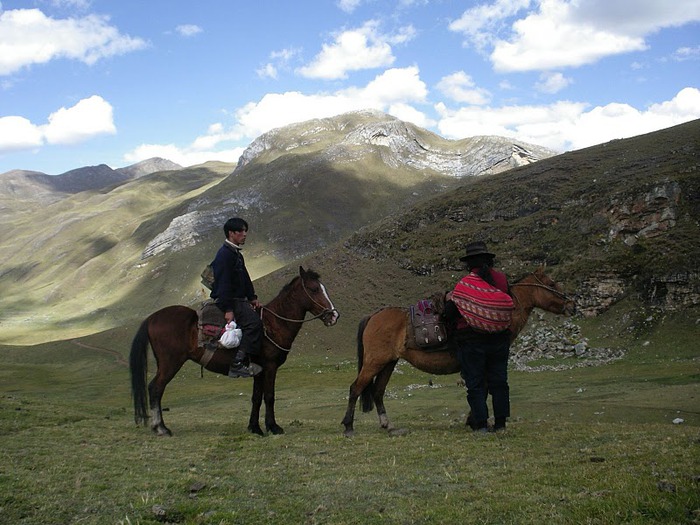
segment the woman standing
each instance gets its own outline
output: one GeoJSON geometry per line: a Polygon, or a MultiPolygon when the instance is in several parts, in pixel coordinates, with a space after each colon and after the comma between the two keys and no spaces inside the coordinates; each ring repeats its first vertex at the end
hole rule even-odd
{"type": "Polygon", "coordinates": [[[465,263],[469,272],[446,297],[446,317],[454,329],[451,336],[457,347],[457,354],[461,367],[461,374],[466,384],[467,398],[471,413],[468,423],[475,432],[488,432],[487,422],[489,415],[487,400],[489,392],[492,397],[492,407],[495,420],[493,431],[503,431],[506,427],[506,420],[510,415],[510,403],[507,371],[510,343],[510,333],[507,328],[512,312],[512,300],[508,294],[508,282],[505,274],[493,268],[495,255],[489,252],[484,242],[478,241],[466,245],[466,254],[459,259],[465,263]],[[478,311],[469,307],[469,296],[475,289],[483,295],[488,295],[490,303],[499,303],[495,309],[478,311]]]}

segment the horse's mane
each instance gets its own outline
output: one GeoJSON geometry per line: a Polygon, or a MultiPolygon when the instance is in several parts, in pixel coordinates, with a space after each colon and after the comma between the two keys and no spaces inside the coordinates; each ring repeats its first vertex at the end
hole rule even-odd
{"type": "MultiPolygon", "coordinates": [[[[313,270],[310,269],[305,271],[305,277],[314,280],[320,280],[320,274],[313,270]]],[[[283,287],[282,291],[285,292],[289,290],[292,287],[296,280],[301,278],[301,276],[295,276],[292,280],[283,287]]]]}

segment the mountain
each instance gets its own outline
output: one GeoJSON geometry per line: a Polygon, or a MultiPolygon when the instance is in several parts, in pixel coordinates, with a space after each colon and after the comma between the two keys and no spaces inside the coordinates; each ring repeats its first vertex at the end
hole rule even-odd
{"type": "Polygon", "coordinates": [[[2,342],[29,342],[71,337],[124,325],[170,303],[195,304],[204,297],[198,275],[223,240],[222,224],[229,216],[242,215],[252,226],[245,253],[261,297],[271,297],[300,263],[319,269],[345,312],[363,312],[382,304],[404,301],[434,287],[445,288],[460,270],[457,259],[469,238],[482,237],[499,253],[499,262],[513,276],[546,261],[554,275],[579,296],[590,316],[632,293],[661,305],[697,305],[698,213],[697,162],[700,124],[695,122],[660,132],[547,158],[503,172],[503,165],[539,158],[535,147],[499,138],[448,141],[385,115],[361,112],[279,128],[254,141],[237,166],[217,163],[147,175],[101,193],[73,194],[39,211],[18,212],[0,235],[0,247],[6,256],[0,266],[2,342]],[[475,151],[485,154],[492,160],[464,159],[475,151]],[[405,158],[410,148],[418,148],[415,159],[405,158]]]}
{"type": "Polygon", "coordinates": [[[152,158],[124,168],[113,169],[104,164],[74,169],[59,175],[49,175],[39,172],[23,170],[12,170],[0,175],[0,193],[4,198],[33,199],[40,199],[44,201],[54,201],[66,194],[73,194],[85,191],[105,189],[158,171],[183,169],[182,167],[168,160],[159,158],[152,158]]]}

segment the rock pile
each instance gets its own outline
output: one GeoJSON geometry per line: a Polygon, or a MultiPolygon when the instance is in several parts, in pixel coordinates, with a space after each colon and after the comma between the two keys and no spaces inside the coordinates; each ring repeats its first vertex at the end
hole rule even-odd
{"type": "MultiPolygon", "coordinates": [[[[511,347],[510,361],[512,369],[531,372],[542,371],[558,371],[587,366],[600,366],[621,359],[624,355],[624,350],[618,349],[590,347],[587,339],[582,337],[580,326],[569,320],[565,320],[560,326],[541,322],[536,322],[525,332],[521,334],[511,347]]],[[[540,314],[540,321],[544,317],[540,314]]]]}

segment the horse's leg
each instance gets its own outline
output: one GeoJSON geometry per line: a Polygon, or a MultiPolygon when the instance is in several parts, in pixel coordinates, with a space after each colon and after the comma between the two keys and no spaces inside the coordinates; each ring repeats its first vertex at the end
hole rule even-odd
{"type": "Polygon", "coordinates": [[[268,371],[265,370],[254,377],[253,391],[251,401],[252,401],[252,405],[248,428],[249,432],[262,436],[264,435],[264,433],[260,426],[259,422],[260,408],[262,403],[263,395],[264,379],[268,371]]]}
{"type": "Polygon", "coordinates": [[[166,367],[165,363],[159,363],[156,374],[148,386],[151,417],[151,428],[153,432],[160,436],[172,436],[171,430],[166,427],[163,420],[161,402],[165,388],[184,364],[186,359],[169,361],[166,367]]]}
{"type": "MultiPolygon", "coordinates": [[[[373,382],[376,375],[382,372],[385,363],[379,364],[366,362],[363,365],[355,381],[351,384],[349,392],[348,407],[344,418],[341,423],[345,426],[344,436],[350,437],[355,433],[353,428],[355,409],[357,400],[363,393],[367,389],[372,389],[371,401],[376,399],[373,390],[375,386],[373,382]]],[[[372,407],[369,405],[365,411],[369,411],[372,407]]],[[[390,369],[393,370],[393,364],[390,369]]]]}
{"type": "Polygon", "coordinates": [[[275,385],[277,370],[276,366],[273,370],[266,370],[264,382],[265,383],[263,395],[265,403],[265,426],[266,430],[271,432],[276,435],[285,433],[284,432],[283,428],[278,425],[275,420],[274,406],[275,402],[275,385]]]}
{"type": "Polygon", "coordinates": [[[375,380],[374,394],[373,396],[379,418],[380,426],[388,430],[392,430],[393,426],[391,424],[387,415],[383,400],[386,388],[390,378],[398,361],[397,359],[386,364],[384,368],[380,371],[375,380]]]}

